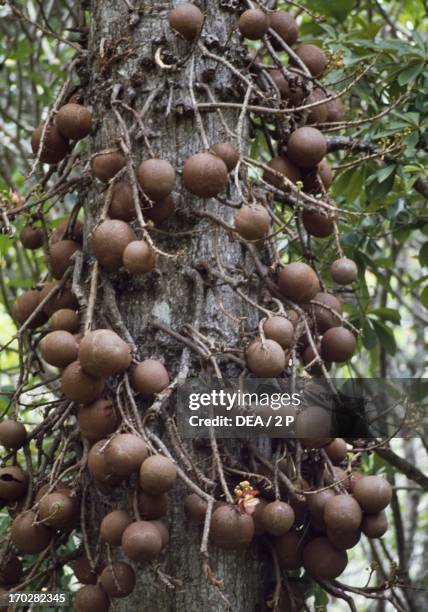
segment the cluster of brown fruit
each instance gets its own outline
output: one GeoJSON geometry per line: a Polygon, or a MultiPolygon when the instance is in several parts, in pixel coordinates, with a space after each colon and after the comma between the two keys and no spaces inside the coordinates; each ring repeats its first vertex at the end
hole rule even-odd
{"type": "MultiPolygon", "coordinates": [[[[82,337],[80,332],[81,323],[78,311],[78,303],[68,284],[59,286],[55,281],[44,285],[42,289],[27,290],[20,295],[13,306],[13,315],[18,324],[34,329],[48,323],[50,330],[39,343],[40,354],[47,364],[63,369],[61,380],[62,389],[66,399],[87,404],[100,398],[103,392],[106,378],[123,372],[129,368],[132,358],[129,346],[112,330],[95,330],[82,337]],[[40,308],[41,303],[56,289],[56,293],[40,308]]],[[[132,272],[137,265],[140,272],[143,266],[156,259],[153,249],[144,241],[128,241],[125,248],[124,234],[135,237],[132,229],[124,222],[117,220],[107,220],[97,227],[92,238],[92,248],[98,260],[110,270],[123,261],[132,272]]],[[[82,247],[82,225],[80,221],[72,221],[67,219],[56,228],[49,238],[49,262],[52,276],[59,281],[72,263],[72,255],[82,247]]],[[[169,383],[168,373],[160,361],[153,359],[147,359],[133,368],[131,377],[135,390],[147,398],[163,390],[169,383]]],[[[21,241],[26,248],[34,248],[35,243],[33,233],[36,229],[31,230],[31,239],[29,244],[28,225],[21,234],[21,241]]]]}
{"type": "MultiPolygon", "coordinates": [[[[23,511],[26,496],[28,492],[29,479],[28,474],[17,465],[13,465],[0,468],[0,506],[6,505],[13,520],[11,527],[11,539],[18,551],[24,554],[37,554],[46,548],[52,540],[56,531],[69,531],[75,527],[79,519],[79,504],[78,499],[74,491],[65,485],[60,484],[50,493],[48,484],[43,485],[32,495],[31,500],[34,509],[23,511]]],[[[24,425],[11,419],[0,422],[0,443],[7,451],[15,453],[27,442],[27,432],[24,425]]],[[[16,567],[20,566],[20,570],[15,573],[14,583],[18,582],[22,572],[22,567],[15,556],[11,555],[6,567],[10,564],[16,567]]],[[[0,577],[5,570],[4,565],[0,572],[0,577]]]]}
{"type": "MultiPolygon", "coordinates": [[[[57,282],[63,275],[67,268],[72,262],[71,256],[77,251],[81,249],[82,237],[82,225],[80,221],[67,219],[58,225],[51,235],[48,241],[49,261],[53,276],[57,281],[48,282],[40,289],[31,289],[23,292],[16,300],[12,308],[13,316],[19,325],[26,324],[29,329],[35,329],[43,325],[49,320],[49,325],[52,330],[64,329],[76,334],[79,328],[79,319],[76,312],[78,304],[69,283],[61,284],[57,282]],[[46,300],[43,307],[39,305],[46,300]],[[51,297],[47,299],[51,293],[51,297]]],[[[41,247],[44,242],[44,235],[41,229],[27,225],[22,231],[20,237],[22,243],[25,248],[33,249],[41,247]]]]}
{"type": "MultiPolygon", "coordinates": [[[[332,95],[316,84],[312,92],[308,89],[305,76],[292,56],[284,71],[277,68],[269,70],[269,87],[274,96],[278,96],[289,108],[296,108],[302,105],[317,104],[308,108],[306,117],[302,113],[299,123],[313,124],[299,127],[289,135],[286,145],[286,151],[271,159],[268,164],[272,171],[265,170],[263,180],[277,189],[285,192],[290,191],[290,183],[303,184],[303,191],[311,195],[322,193],[329,188],[333,180],[333,174],[330,166],[324,158],[327,151],[326,137],[314,125],[343,120],[344,110],[338,98],[328,99],[332,95]]],[[[298,26],[293,17],[283,11],[266,12],[260,9],[249,9],[241,15],[239,27],[242,35],[253,40],[261,39],[269,30],[274,33],[272,43],[275,49],[283,51],[279,39],[288,45],[294,45],[298,37],[298,26]]],[[[303,224],[307,232],[315,237],[324,238],[334,234],[334,216],[321,210],[310,210],[305,208],[302,216],[303,224]]],[[[306,66],[312,77],[321,78],[327,67],[327,58],[322,50],[315,45],[305,44],[294,49],[294,55],[306,66]]],[[[246,225],[250,227],[259,225],[259,231],[253,230],[254,235],[248,239],[260,239],[266,234],[267,217],[256,208],[251,219],[249,210],[245,212],[248,217],[246,225]]]]}
{"type": "MultiPolygon", "coordinates": [[[[109,214],[111,218],[104,221],[94,229],[90,240],[92,251],[100,265],[107,271],[118,270],[122,265],[132,275],[142,274],[152,271],[156,265],[157,255],[153,246],[144,240],[138,240],[129,222],[134,220],[136,216],[134,194],[131,184],[124,179],[114,183],[111,194],[107,193],[106,197],[110,197],[109,214]]],[[[183,171],[183,183],[190,192],[200,197],[209,198],[223,191],[226,186],[229,172],[234,169],[239,159],[239,152],[229,143],[218,143],[208,152],[196,154],[186,161],[183,171]]],[[[143,204],[142,211],[148,219],[158,224],[170,216],[174,210],[174,201],[171,195],[175,185],[176,171],[168,161],[155,158],[143,161],[139,166],[137,174],[138,184],[144,195],[141,203],[137,188],[138,205],[143,204]]],[[[92,163],[94,175],[102,181],[109,181],[127,164],[124,156],[118,152],[105,152],[95,156],[92,163]]]]}
{"type": "MultiPolygon", "coordinates": [[[[107,514],[100,524],[100,538],[112,547],[120,547],[125,555],[136,564],[156,560],[168,543],[169,535],[166,525],[159,519],[166,514],[168,505],[167,492],[171,490],[175,483],[177,475],[175,464],[168,458],[160,455],[148,455],[146,444],[139,436],[130,433],[118,434],[110,439],[101,439],[92,446],[88,458],[88,468],[98,486],[106,492],[121,481],[134,475],[138,475],[138,489],[130,493],[128,500],[130,507],[126,510],[115,510],[107,514]],[[137,521],[133,518],[136,507],[137,521]]],[[[73,565],[76,576],[84,585],[76,594],[74,605],[76,609],[95,609],[108,610],[109,598],[125,597],[129,595],[135,586],[135,571],[129,563],[116,562],[106,567],[99,567],[95,572],[83,554],[73,565]]]]}
{"type": "Polygon", "coordinates": [[[47,125],[42,124],[35,129],[32,135],[31,144],[34,155],[39,157],[41,162],[51,164],[56,164],[63,160],[71,150],[71,146],[70,141],[75,142],[80,140],[89,135],[92,129],[92,115],[85,107],[76,103],[72,102],[66,104],[60,108],[56,114],[53,122],[47,125]]]}
{"type": "MultiPolygon", "coordinates": [[[[356,339],[354,334],[343,326],[342,301],[333,293],[321,291],[319,280],[314,270],[305,263],[295,262],[284,266],[280,271],[278,277],[278,289],[284,297],[299,306],[302,310],[312,314],[309,324],[311,333],[321,338],[315,348],[328,369],[332,362],[341,363],[348,361],[352,356],[356,347],[356,339]]],[[[306,331],[301,324],[301,317],[296,310],[292,309],[283,314],[271,316],[264,321],[262,327],[265,338],[258,338],[251,342],[246,350],[247,367],[259,378],[269,378],[279,376],[285,369],[292,349],[295,348],[305,366],[309,366],[310,373],[317,375],[321,374],[320,365],[316,358],[316,354],[306,331]]],[[[354,262],[346,258],[340,258],[332,264],[332,278],[344,284],[356,279],[357,269],[354,262]]]]}
{"type": "MultiPolygon", "coordinates": [[[[146,400],[150,400],[169,385],[169,374],[158,359],[146,359],[133,365],[130,347],[112,330],[100,329],[82,334],[77,301],[63,275],[72,261],[72,255],[82,247],[82,226],[80,221],[67,219],[59,225],[46,241],[42,230],[29,224],[19,235],[23,246],[32,249],[40,247],[47,242],[51,274],[57,280],[46,284],[43,288],[26,291],[18,297],[12,309],[18,323],[36,329],[48,322],[48,329],[38,344],[39,353],[45,363],[61,369],[61,386],[64,397],[79,404],[77,418],[80,434],[91,446],[88,457],[88,470],[98,487],[105,493],[111,492],[111,486],[139,471],[139,489],[137,493],[138,520],[134,521],[127,512],[116,511],[103,520],[102,537],[112,545],[111,536],[119,530],[117,517],[129,516],[122,544],[123,551],[133,562],[154,559],[168,542],[168,530],[158,519],[166,514],[168,501],[166,493],[175,483],[176,469],[172,461],[158,455],[148,457],[146,445],[140,437],[129,433],[118,433],[112,438],[105,438],[121,430],[121,418],[112,401],[103,397],[107,377],[123,373],[129,368],[132,388],[146,400]],[[42,304],[54,289],[55,294],[42,304]]],[[[80,501],[76,487],[71,488],[65,483],[50,487],[46,485],[39,486],[31,497],[29,509],[24,510],[29,484],[28,474],[16,464],[0,469],[0,503],[6,506],[14,519],[11,528],[11,541],[21,554],[36,554],[46,549],[54,539],[63,541],[80,522],[80,501]]],[[[76,575],[85,585],[76,595],[75,608],[80,610],[108,610],[110,597],[124,597],[130,593],[135,583],[135,572],[128,563],[113,563],[96,573],[84,556],[75,561],[76,575]]],[[[27,441],[27,432],[22,424],[13,420],[4,420],[0,425],[0,442],[6,449],[16,452],[27,441]]],[[[0,569],[0,584],[8,588],[19,581],[22,575],[21,560],[11,552],[0,569]]],[[[100,245],[98,230],[103,230],[102,223],[94,233],[93,251],[100,245]]],[[[130,226],[120,220],[112,219],[104,223],[122,224],[132,232],[130,226]]],[[[116,195],[126,185],[122,182],[115,185],[116,195]]],[[[133,499],[130,499],[130,513],[134,514],[133,499]]],[[[135,241],[136,246],[145,242],[135,241]]]]}
{"type": "MultiPolygon", "coordinates": [[[[100,529],[100,537],[111,546],[121,546],[124,553],[131,561],[139,563],[156,559],[169,540],[168,529],[159,519],[166,514],[168,505],[167,493],[174,485],[178,474],[175,465],[169,458],[159,455],[148,456],[146,444],[139,436],[129,433],[120,433],[109,439],[102,438],[117,427],[119,421],[112,404],[100,399],[94,406],[81,407],[78,418],[81,434],[93,444],[88,457],[88,468],[96,483],[105,492],[110,492],[112,486],[134,475],[138,475],[138,488],[135,492],[138,520],[134,520],[134,494],[129,495],[129,511],[115,510],[104,517],[100,529]]],[[[10,514],[14,519],[11,526],[11,540],[20,554],[37,554],[46,549],[56,536],[69,533],[80,524],[80,500],[75,490],[64,484],[59,484],[53,489],[47,484],[41,486],[32,497],[32,510],[22,511],[24,499],[28,489],[28,476],[18,465],[0,468],[0,503],[7,506],[10,514]]],[[[83,554],[72,565],[78,580],[85,585],[76,593],[75,608],[87,610],[97,609],[108,610],[110,597],[127,597],[135,585],[135,573],[131,565],[121,562],[98,568],[98,574],[83,554]]],[[[26,442],[27,434],[24,426],[12,420],[5,420],[0,425],[0,443],[8,450],[16,451],[26,442]]],[[[22,562],[12,551],[5,559],[0,569],[0,587],[10,588],[19,582],[23,573],[22,562]]]]}
{"type": "MultiPolygon", "coordinates": [[[[335,482],[342,482],[343,492],[332,486],[331,477],[325,477],[324,486],[312,487],[302,478],[297,488],[303,491],[303,498],[297,499],[287,495],[287,491],[280,486],[281,496],[288,498],[288,502],[270,498],[271,493],[262,489],[262,497],[256,498],[258,503],[254,505],[249,498],[259,493],[251,490],[248,482],[239,483],[238,503],[234,505],[216,501],[211,521],[210,538],[214,544],[226,550],[237,550],[250,544],[254,537],[266,535],[271,540],[277,554],[281,568],[288,571],[297,570],[303,567],[309,574],[318,579],[331,580],[339,576],[347,565],[347,550],[355,546],[363,533],[369,538],[381,538],[388,528],[385,510],[391,499],[392,489],[388,482],[381,476],[364,476],[359,470],[354,470],[349,474],[337,465],[345,460],[348,448],[344,439],[337,438],[324,441],[324,449],[334,465],[335,482]],[[243,494],[250,503],[247,511],[243,510],[239,500],[243,494]]],[[[198,524],[203,524],[208,504],[194,493],[184,500],[185,513],[190,520],[198,524]]],[[[279,468],[286,470],[286,461],[280,463],[279,468]]]]}

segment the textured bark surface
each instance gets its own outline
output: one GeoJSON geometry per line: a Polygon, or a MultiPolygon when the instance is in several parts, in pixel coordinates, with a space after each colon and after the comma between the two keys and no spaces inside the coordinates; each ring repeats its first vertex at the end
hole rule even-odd
{"type": "MultiPolygon", "coordinates": [[[[188,86],[191,60],[177,70],[162,70],[154,61],[155,51],[162,45],[165,63],[174,63],[189,52],[189,46],[171,35],[166,17],[174,2],[140,1],[137,6],[141,12],[133,27],[124,2],[113,0],[93,0],[90,41],[88,101],[92,106],[97,125],[91,153],[116,145],[120,131],[110,104],[112,91],[120,85],[120,98],[139,112],[154,88],[162,87],[144,119],[145,135],[156,157],[168,159],[179,172],[186,158],[204,148],[195,122],[188,86]]],[[[178,332],[184,323],[193,323],[195,303],[195,286],[185,273],[202,262],[215,261],[215,248],[226,272],[238,269],[245,265],[242,247],[223,231],[214,230],[208,222],[189,218],[189,210],[206,208],[232,223],[234,211],[212,199],[203,201],[192,197],[181,187],[181,176],[177,176],[175,196],[178,211],[175,216],[160,227],[168,234],[153,232],[152,236],[158,247],[175,257],[160,259],[156,271],[142,278],[132,279],[123,271],[111,277],[122,319],[137,343],[139,360],[152,356],[163,360],[172,376],[177,374],[183,346],[166,334],[153,329],[150,324],[153,317],[159,319],[178,332]],[[193,229],[193,234],[180,237],[176,233],[193,229]]],[[[113,610],[138,610],[142,612],[193,611],[205,610],[247,612],[264,609],[265,594],[261,578],[260,557],[253,548],[237,554],[211,550],[210,556],[214,570],[224,584],[222,591],[229,602],[230,607],[204,575],[199,551],[201,531],[184,520],[181,497],[189,492],[179,487],[172,497],[168,517],[171,540],[161,560],[162,571],[182,582],[182,587],[169,591],[150,568],[139,568],[137,586],[131,597],[112,603],[113,610]]],[[[241,345],[239,317],[254,317],[231,289],[220,285],[214,293],[206,282],[200,325],[201,332],[230,346],[241,345]],[[233,318],[227,316],[224,311],[233,313],[233,318]]],[[[224,57],[221,46],[236,35],[237,14],[222,9],[220,0],[207,2],[205,8],[207,15],[203,43],[224,57]]],[[[196,53],[195,82],[207,81],[217,99],[234,101],[243,94],[237,90],[237,80],[225,67],[196,53]]],[[[101,209],[101,195],[94,189],[85,195],[86,239],[96,223],[101,209]]],[[[210,144],[230,139],[216,113],[203,116],[204,125],[210,144]]],[[[144,138],[132,141],[134,165],[151,156],[144,138]]],[[[237,128],[238,115],[232,111],[224,115],[232,131],[237,128]]],[[[237,41],[230,45],[233,61],[239,63],[240,48],[237,41]]],[[[193,375],[206,366],[192,355],[191,370],[193,375]]],[[[237,200],[231,179],[226,196],[237,200]]],[[[103,324],[101,302],[97,307],[98,324],[103,324]]],[[[121,112],[128,126],[132,124],[132,115],[121,112]]],[[[90,251],[86,245],[86,260],[89,264],[90,251]]],[[[206,102],[206,93],[197,93],[206,102]]]]}

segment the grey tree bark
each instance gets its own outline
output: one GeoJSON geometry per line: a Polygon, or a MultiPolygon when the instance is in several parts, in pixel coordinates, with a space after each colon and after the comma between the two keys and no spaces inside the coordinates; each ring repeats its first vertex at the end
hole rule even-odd
{"type": "MultiPolygon", "coordinates": [[[[135,3],[135,11],[128,13],[125,3],[114,0],[91,0],[92,24],[89,36],[87,69],[89,76],[88,98],[96,123],[91,153],[116,146],[121,133],[111,105],[111,96],[115,95],[137,111],[141,111],[151,94],[159,88],[144,118],[144,133],[134,140],[132,153],[135,168],[141,160],[154,156],[169,160],[178,172],[182,169],[185,159],[205,148],[195,122],[189,86],[193,54],[176,69],[162,69],[155,60],[155,53],[162,47],[161,59],[167,65],[176,63],[189,54],[189,45],[173,36],[169,29],[167,15],[176,2],[154,0],[135,3]]],[[[206,209],[232,223],[234,210],[214,200],[198,200],[185,191],[179,175],[174,195],[177,205],[176,215],[161,228],[166,233],[152,232],[152,237],[158,247],[174,256],[160,258],[155,272],[142,278],[131,278],[123,272],[110,276],[120,313],[138,348],[138,358],[156,357],[163,360],[172,376],[177,374],[183,347],[167,334],[156,330],[150,322],[156,317],[178,332],[184,324],[194,323],[196,286],[187,273],[203,262],[215,262],[218,256],[226,272],[246,266],[243,248],[224,231],[214,230],[209,222],[191,217],[191,210],[206,209]],[[179,232],[190,230],[191,234],[180,236],[179,232]]],[[[197,611],[201,610],[247,612],[264,609],[265,592],[261,577],[260,556],[253,548],[236,554],[210,549],[210,557],[214,571],[223,584],[221,592],[204,575],[199,551],[201,531],[187,523],[182,510],[182,497],[190,491],[181,486],[172,494],[169,513],[170,543],[161,560],[162,571],[180,581],[182,585],[173,590],[166,587],[149,567],[138,568],[138,584],[132,595],[124,600],[115,600],[112,609],[146,612],[197,611]]],[[[242,345],[240,318],[247,317],[254,327],[254,316],[229,287],[220,285],[215,292],[205,282],[199,330],[204,334],[230,346],[242,345]]],[[[225,57],[222,47],[233,37],[228,52],[232,61],[239,64],[241,52],[236,34],[237,14],[223,9],[221,0],[205,2],[206,19],[202,41],[212,50],[225,57]]],[[[236,77],[223,65],[203,57],[196,49],[194,82],[207,84],[217,99],[235,102],[240,94],[236,77]]],[[[101,196],[94,187],[85,194],[86,242],[99,217],[101,206],[101,196]]],[[[231,140],[216,112],[202,117],[209,144],[231,140]]],[[[101,291],[96,311],[99,315],[108,310],[107,295],[101,291]]],[[[194,375],[207,366],[192,354],[190,373],[194,375]]],[[[227,124],[234,131],[238,120],[236,111],[224,113],[227,124]]],[[[122,108],[120,112],[128,126],[132,125],[133,115],[122,108]]],[[[226,195],[230,200],[237,199],[232,179],[226,195]]],[[[206,89],[195,87],[197,94],[207,102],[206,89]]],[[[86,262],[90,261],[90,251],[86,243],[86,262]]],[[[247,137],[248,126],[244,125],[244,142],[247,137]]],[[[100,284],[102,289],[105,277],[102,273],[100,284]]]]}

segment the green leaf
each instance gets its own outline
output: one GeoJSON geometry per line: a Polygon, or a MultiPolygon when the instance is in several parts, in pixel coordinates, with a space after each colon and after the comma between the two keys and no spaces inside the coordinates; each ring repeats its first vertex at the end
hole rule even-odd
{"type": "Polygon", "coordinates": [[[410,81],[413,80],[420,74],[424,67],[424,62],[414,62],[416,63],[411,63],[407,66],[401,71],[398,77],[398,83],[402,86],[406,84],[410,81]]]}
{"type": "Polygon", "coordinates": [[[313,0],[310,4],[312,10],[314,10],[323,15],[334,18],[341,22],[343,22],[347,17],[352,10],[354,5],[354,0],[340,0],[340,3],[336,0],[313,0]]]}
{"type": "Polygon", "coordinates": [[[385,197],[392,189],[394,182],[396,171],[396,167],[394,167],[393,171],[385,178],[381,182],[378,180],[374,181],[370,186],[368,190],[368,194],[369,198],[379,199],[385,197]]]}
{"type": "Polygon", "coordinates": [[[428,310],[428,285],[426,285],[422,291],[420,295],[420,301],[424,307],[428,310]]]}
{"type": "Polygon", "coordinates": [[[373,348],[377,345],[377,336],[373,326],[369,318],[364,321],[362,341],[365,348],[369,350],[373,348]]]}
{"type": "Polygon", "coordinates": [[[426,242],[421,248],[419,252],[419,262],[421,266],[428,266],[428,242],[426,242]]]}
{"type": "Polygon", "coordinates": [[[385,181],[392,173],[396,171],[397,166],[395,165],[390,165],[383,168],[376,173],[376,175],[378,183],[381,183],[385,181]]]}
{"type": "Polygon", "coordinates": [[[388,320],[398,325],[400,324],[401,318],[400,314],[397,310],[390,308],[384,307],[380,307],[382,308],[377,308],[370,310],[369,315],[375,315],[381,319],[388,320]]]}
{"type": "Polygon", "coordinates": [[[11,245],[12,241],[10,237],[6,235],[2,234],[0,234],[0,256],[4,256],[7,251],[11,245]]]}
{"type": "Polygon", "coordinates": [[[357,199],[363,190],[365,175],[365,168],[361,166],[356,169],[353,168],[342,173],[335,182],[335,187],[336,193],[341,193],[347,202],[352,202],[357,199]]]}
{"type": "Polygon", "coordinates": [[[396,354],[397,347],[393,331],[388,327],[377,319],[373,318],[371,321],[377,336],[381,345],[385,348],[386,352],[392,356],[396,354]]]}

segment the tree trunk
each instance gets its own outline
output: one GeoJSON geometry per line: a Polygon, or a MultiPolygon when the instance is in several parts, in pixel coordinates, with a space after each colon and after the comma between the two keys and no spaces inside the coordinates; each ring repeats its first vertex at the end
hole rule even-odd
{"type": "MultiPolygon", "coordinates": [[[[162,46],[162,61],[166,64],[174,64],[189,54],[190,46],[172,35],[167,18],[175,3],[154,1],[138,2],[137,10],[128,14],[124,3],[116,0],[92,0],[92,25],[89,37],[87,70],[89,77],[87,100],[92,107],[96,126],[91,153],[118,145],[118,139],[123,135],[112,108],[111,97],[115,95],[138,112],[142,109],[150,94],[160,88],[143,120],[144,132],[132,141],[132,155],[135,169],[139,162],[152,156],[167,159],[178,171],[175,194],[176,214],[161,227],[165,233],[150,232],[157,247],[174,256],[160,257],[155,271],[143,277],[132,278],[122,271],[111,276],[101,272],[95,322],[101,328],[105,316],[114,329],[118,324],[110,310],[112,296],[103,291],[107,277],[113,285],[119,312],[137,347],[137,359],[155,357],[163,360],[172,378],[177,375],[184,346],[152,325],[153,318],[160,320],[173,330],[180,331],[183,325],[194,323],[197,287],[188,273],[204,262],[214,262],[217,253],[226,272],[242,268],[246,263],[242,246],[224,231],[216,229],[206,220],[193,217],[192,210],[209,210],[232,224],[234,210],[213,199],[199,201],[181,187],[181,170],[187,157],[205,149],[193,112],[189,85],[193,55],[189,56],[182,66],[175,69],[163,69],[155,62],[155,53],[162,46]]],[[[189,490],[179,485],[172,495],[168,516],[170,542],[161,560],[162,571],[183,583],[175,590],[166,588],[151,568],[139,566],[137,587],[127,599],[114,601],[113,610],[137,610],[141,612],[194,611],[198,610],[247,612],[265,609],[259,556],[251,549],[238,553],[226,553],[216,549],[210,550],[210,558],[215,574],[224,583],[221,591],[204,575],[200,550],[201,529],[188,524],[184,516],[182,498],[189,490]]],[[[231,347],[241,344],[239,318],[246,317],[255,328],[254,316],[229,286],[220,284],[214,292],[205,281],[200,316],[200,332],[231,347]]],[[[202,40],[207,47],[224,57],[222,46],[232,37],[237,40],[229,46],[232,62],[239,65],[241,49],[236,36],[237,14],[221,9],[221,0],[205,2],[206,18],[202,40]]],[[[215,97],[223,101],[236,101],[242,94],[236,77],[223,65],[203,57],[197,49],[194,55],[194,83],[207,83],[215,97]]],[[[89,279],[91,261],[87,238],[99,219],[102,197],[94,186],[82,195],[85,199],[86,236],[85,259],[89,279]]],[[[202,117],[209,144],[231,140],[215,112],[202,117]]],[[[190,375],[197,375],[201,367],[206,367],[197,355],[191,354],[190,375]]],[[[223,116],[231,130],[236,130],[238,114],[228,110],[223,116]]],[[[133,114],[117,106],[129,129],[134,120],[133,114]]],[[[237,201],[234,182],[230,179],[226,198],[237,201]]],[[[205,101],[209,101],[205,90],[195,87],[196,95],[205,101]]],[[[247,138],[248,125],[244,124],[243,141],[247,138]]]]}

